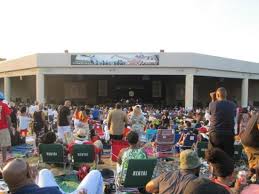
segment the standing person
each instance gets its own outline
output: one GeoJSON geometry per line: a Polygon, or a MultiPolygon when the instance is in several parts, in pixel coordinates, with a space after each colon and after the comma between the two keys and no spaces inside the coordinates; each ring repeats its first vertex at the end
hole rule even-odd
{"type": "Polygon", "coordinates": [[[48,115],[47,113],[48,117],[48,122],[50,123],[54,121],[54,110],[53,106],[49,105],[48,108],[47,112],[48,110],[48,115]]]}
{"type": "Polygon", "coordinates": [[[16,129],[17,129],[17,113],[18,111],[16,107],[14,102],[10,102],[11,116],[10,114],[12,126],[16,129]]]}
{"type": "Polygon", "coordinates": [[[98,122],[100,115],[99,106],[94,106],[92,113],[93,119],[93,120],[97,120],[98,122]]]}
{"type": "Polygon", "coordinates": [[[241,131],[239,135],[241,139],[241,143],[243,144],[244,150],[247,156],[248,160],[249,167],[252,174],[254,174],[256,170],[257,166],[259,162],[259,154],[258,156],[259,150],[259,114],[257,113],[253,113],[249,121],[245,130],[241,131]]]}
{"type": "Polygon", "coordinates": [[[39,104],[37,110],[34,112],[33,117],[33,123],[34,131],[36,135],[36,146],[38,146],[39,142],[39,140],[40,136],[44,133],[46,128],[47,128],[46,124],[45,115],[43,111],[43,104],[39,104]]]}
{"type": "Polygon", "coordinates": [[[133,131],[137,132],[139,136],[144,133],[144,128],[146,123],[145,118],[142,112],[140,105],[136,105],[133,110],[133,114],[131,116],[130,121],[131,119],[132,131],[133,131]]]}
{"type": "Polygon", "coordinates": [[[58,138],[62,139],[64,142],[64,133],[69,132],[71,132],[71,126],[70,128],[71,118],[71,114],[70,110],[71,102],[68,100],[66,100],[64,104],[65,105],[61,107],[58,113],[58,138]]]}
{"type": "Polygon", "coordinates": [[[238,122],[238,132],[239,134],[243,132],[246,128],[249,120],[250,118],[250,116],[248,112],[247,108],[242,108],[242,110],[240,114],[239,113],[238,122]]]}
{"type": "Polygon", "coordinates": [[[21,112],[19,116],[18,115],[19,123],[19,127],[18,131],[20,132],[20,136],[22,137],[22,143],[26,143],[26,137],[28,132],[29,126],[31,120],[30,116],[29,118],[26,112],[26,108],[25,106],[21,108],[20,112],[21,112]]]}
{"type": "Polygon", "coordinates": [[[107,117],[108,123],[108,128],[110,132],[110,138],[112,139],[121,140],[123,137],[123,131],[126,126],[127,128],[128,120],[126,113],[123,110],[122,112],[122,107],[120,103],[116,103],[115,108],[115,109],[110,111],[108,114],[108,119],[107,117]]]}
{"type": "Polygon", "coordinates": [[[212,101],[209,105],[209,110],[211,115],[210,122],[210,126],[209,143],[208,148],[211,149],[214,147],[217,147],[221,149],[227,153],[230,157],[233,157],[234,153],[234,136],[235,116],[236,110],[235,106],[233,102],[227,100],[227,92],[225,88],[222,87],[217,89],[216,93],[211,95],[212,97],[212,101]]]}
{"type": "Polygon", "coordinates": [[[0,94],[0,146],[2,153],[2,162],[4,163],[6,162],[7,154],[7,149],[10,145],[11,147],[11,139],[9,129],[10,131],[12,130],[10,114],[11,114],[11,110],[9,108],[7,104],[3,103],[4,97],[3,93],[1,91],[0,94]]]}

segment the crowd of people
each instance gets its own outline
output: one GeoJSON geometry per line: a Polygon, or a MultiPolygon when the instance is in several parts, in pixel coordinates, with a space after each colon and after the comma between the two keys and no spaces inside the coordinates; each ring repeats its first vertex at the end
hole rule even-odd
{"type": "MultiPolygon", "coordinates": [[[[12,145],[26,142],[26,136],[33,136],[35,140],[34,145],[34,154],[39,155],[38,144],[51,144],[58,143],[63,145],[68,154],[71,153],[75,144],[89,144],[94,145],[96,157],[100,165],[106,162],[101,158],[105,145],[109,145],[114,141],[127,141],[129,146],[121,150],[117,157],[117,177],[120,183],[124,183],[128,165],[130,159],[146,159],[150,157],[145,148],[147,142],[155,148],[158,135],[161,130],[169,130],[174,137],[173,157],[179,157],[179,170],[162,173],[143,186],[144,192],[151,193],[198,194],[213,193],[254,193],[259,193],[258,185],[259,139],[259,115],[254,107],[239,107],[233,102],[227,100],[227,92],[225,88],[219,88],[210,94],[211,102],[207,108],[188,109],[181,107],[164,107],[142,104],[127,105],[117,102],[114,107],[105,105],[85,106],[72,105],[70,100],[66,100],[63,105],[49,105],[36,102],[32,105],[8,103],[4,102],[4,96],[0,91],[0,108],[1,112],[0,123],[0,143],[2,155],[1,165],[3,177],[11,192],[16,194],[41,193],[64,193],[57,184],[49,170],[43,169],[39,172],[37,184],[33,181],[35,172],[24,159],[7,160],[8,148],[12,145]],[[242,144],[248,161],[248,166],[245,174],[237,178],[238,172],[235,171],[234,148],[235,143],[242,144]],[[205,160],[208,164],[208,169],[211,177],[199,177],[202,162],[197,153],[196,147],[198,142],[208,142],[208,148],[205,155],[205,160]],[[185,141],[191,133],[194,137],[192,146],[185,148],[185,141]]],[[[86,193],[90,194],[103,193],[103,179],[101,173],[97,170],[93,170],[84,177],[75,193],[86,193]]]]}

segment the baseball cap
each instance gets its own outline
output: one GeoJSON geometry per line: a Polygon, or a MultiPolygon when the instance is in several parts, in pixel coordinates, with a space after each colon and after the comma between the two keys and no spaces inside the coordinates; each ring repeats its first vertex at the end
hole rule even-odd
{"type": "Polygon", "coordinates": [[[0,91],[0,100],[4,100],[5,98],[3,92],[0,91]]]}
{"type": "Polygon", "coordinates": [[[197,154],[198,153],[190,149],[189,149],[182,151],[180,154],[180,169],[184,170],[193,169],[197,168],[197,167],[201,166],[201,162],[197,154]]]}

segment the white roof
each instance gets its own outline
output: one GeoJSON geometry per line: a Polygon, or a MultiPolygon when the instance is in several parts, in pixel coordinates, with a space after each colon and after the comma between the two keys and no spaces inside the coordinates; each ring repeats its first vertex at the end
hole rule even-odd
{"type": "MultiPolygon", "coordinates": [[[[234,72],[259,74],[259,63],[245,61],[233,59],[214,56],[195,53],[157,53],[159,56],[159,64],[156,68],[170,67],[183,68],[196,68],[212,70],[229,71],[234,72]]],[[[19,70],[35,68],[40,67],[56,68],[61,67],[68,67],[72,68],[74,67],[71,63],[71,54],[75,53],[39,53],[12,60],[8,60],[0,62],[0,72],[14,71],[19,70]]],[[[102,54],[114,54],[115,56],[121,54],[128,54],[126,53],[99,53],[102,54]]],[[[82,65],[80,66],[85,68],[94,66],[90,65],[82,65]]],[[[96,67],[102,67],[100,68],[111,67],[110,65],[104,66],[99,66],[95,66],[96,67]]],[[[114,66],[120,68],[125,66],[114,66]]],[[[135,68],[134,65],[130,67],[135,68]]],[[[146,67],[145,65],[141,67],[146,67]]]]}

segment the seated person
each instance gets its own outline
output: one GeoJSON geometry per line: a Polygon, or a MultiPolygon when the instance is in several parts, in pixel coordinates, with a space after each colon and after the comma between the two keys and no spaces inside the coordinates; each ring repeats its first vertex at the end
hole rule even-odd
{"type": "Polygon", "coordinates": [[[57,138],[55,133],[51,131],[50,131],[46,133],[40,138],[40,143],[47,144],[52,144],[56,143],[57,138]]]}
{"type": "Polygon", "coordinates": [[[206,151],[205,156],[206,159],[209,164],[209,169],[210,169],[213,176],[213,177],[212,181],[222,186],[226,189],[231,193],[235,193],[239,188],[231,188],[230,185],[232,185],[234,182],[233,176],[234,168],[234,162],[232,158],[226,153],[222,150],[218,148],[213,148],[211,149],[206,151]]]}
{"type": "MultiPolygon", "coordinates": [[[[14,194],[65,194],[65,192],[58,186],[52,173],[47,169],[43,169],[39,172],[38,181],[37,185],[34,181],[37,175],[36,169],[31,168],[25,160],[21,159],[14,159],[5,166],[3,170],[3,176],[4,180],[8,186],[11,193],[14,194]]],[[[83,180],[78,187],[72,194],[87,194],[85,193],[94,194],[103,194],[103,180],[100,172],[96,170],[92,170],[83,180]]]]}
{"type": "Polygon", "coordinates": [[[184,194],[229,194],[229,193],[225,188],[220,185],[217,184],[213,182],[208,179],[204,178],[199,178],[195,179],[188,184],[187,185],[183,193],[184,194]]]}
{"type": "Polygon", "coordinates": [[[93,144],[95,148],[95,154],[98,155],[99,159],[98,163],[100,164],[104,164],[103,160],[101,158],[103,150],[103,145],[100,139],[95,135],[94,130],[91,130],[90,139],[91,137],[90,141],[88,137],[87,138],[87,133],[85,129],[81,128],[76,132],[78,133],[74,134],[74,138],[75,140],[71,142],[71,143],[67,145],[68,152],[71,153],[72,153],[73,145],[76,144],[93,144]]]}
{"type": "Polygon", "coordinates": [[[118,156],[118,160],[117,161],[119,165],[118,169],[119,179],[119,183],[122,184],[123,184],[124,181],[126,176],[128,165],[129,160],[132,159],[147,159],[147,156],[143,149],[139,147],[138,143],[139,141],[139,137],[137,132],[131,131],[132,132],[128,133],[127,138],[129,145],[129,147],[121,150],[118,156]]]}
{"type": "Polygon", "coordinates": [[[201,163],[199,158],[196,152],[192,150],[188,149],[190,150],[185,150],[180,153],[180,170],[168,172],[164,173],[147,183],[146,187],[146,191],[150,193],[169,194],[181,194],[183,193],[186,186],[189,182],[197,178],[199,175],[201,163]]]}

